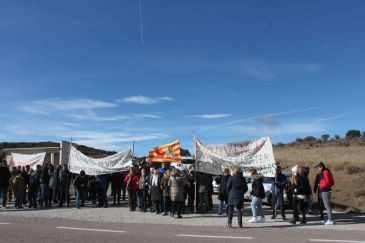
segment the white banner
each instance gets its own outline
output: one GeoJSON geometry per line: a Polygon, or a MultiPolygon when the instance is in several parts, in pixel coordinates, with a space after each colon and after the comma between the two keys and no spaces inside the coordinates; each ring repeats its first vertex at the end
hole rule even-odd
{"type": "Polygon", "coordinates": [[[44,153],[30,154],[24,154],[16,153],[12,153],[9,160],[9,167],[14,167],[23,166],[21,167],[28,165],[33,169],[35,170],[38,164],[39,165],[43,165],[46,154],[45,151],[44,153]]]}
{"type": "Polygon", "coordinates": [[[98,159],[94,159],[87,156],[78,151],[75,147],[71,146],[69,158],[69,164],[68,162],[70,172],[79,174],[83,170],[88,175],[94,175],[109,174],[123,171],[128,170],[129,167],[132,166],[132,149],[127,150],[104,158],[98,159]]]}
{"type": "Polygon", "coordinates": [[[276,162],[275,161],[271,140],[269,137],[266,137],[255,140],[226,144],[214,144],[204,145],[195,137],[196,165],[197,172],[198,171],[219,176],[224,168],[229,168],[233,166],[240,166],[243,170],[244,176],[248,176],[248,168],[255,167],[259,173],[267,177],[275,177],[276,162]]]}

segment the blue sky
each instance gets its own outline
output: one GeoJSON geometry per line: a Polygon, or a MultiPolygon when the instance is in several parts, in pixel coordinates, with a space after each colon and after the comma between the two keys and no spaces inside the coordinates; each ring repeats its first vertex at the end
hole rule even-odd
{"type": "Polygon", "coordinates": [[[365,1],[190,1],[142,0],[143,45],[142,45],[139,1],[0,1],[0,80],[1,88],[0,103],[0,141],[58,141],[72,137],[78,143],[109,150],[122,150],[136,140],[136,155],[145,155],[153,146],[180,139],[183,147],[192,149],[192,131],[205,143],[221,143],[271,136],[275,143],[292,141],[298,137],[342,134],[351,129],[364,130],[365,50],[365,1]]]}

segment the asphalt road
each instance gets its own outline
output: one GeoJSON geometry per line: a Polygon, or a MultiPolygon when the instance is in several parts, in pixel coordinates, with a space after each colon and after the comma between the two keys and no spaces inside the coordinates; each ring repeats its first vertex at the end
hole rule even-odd
{"type": "Polygon", "coordinates": [[[279,242],[283,243],[300,242],[329,242],[356,243],[365,242],[365,230],[350,230],[352,229],[340,230],[331,228],[325,229],[321,229],[301,227],[290,227],[288,226],[278,227],[259,225],[255,228],[245,228],[241,229],[237,228],[230,229],[225,227],[217,227],[166,225],[144,224],[108,223],[79,221],[60,219],[30,218],[25,217],[0,216],[0,242],[150,242],[172,242],[176,243],[183,242],[249,242],[279,242]]]}

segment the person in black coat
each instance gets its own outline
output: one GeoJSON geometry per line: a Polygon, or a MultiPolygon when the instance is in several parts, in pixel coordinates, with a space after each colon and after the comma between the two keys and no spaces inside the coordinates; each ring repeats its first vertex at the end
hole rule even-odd
{"type": "Polygon", "coordinates": [[[251,207],[253,216],[251,220],[248,222],[253,223],[264,223],[266,222],[263,208],[262,207],[262,201],[265,197],[266,196],[265,191],[263,184],[263,176],[257,173],[257,171],[254,167],[249,170],[249,173],[252,179],[252,190],[250,194],[252,195],[251,207]],[[260,220],[256,220],[258,215],[261,217],[260,220]]]}
{"type": "Polygon", "coordinates": [[[302,215],[302,219],[300,223],[301,224],[305,224],[307,223],[306,218],[306,197],[311,191],[309,180],[305,175],[305,171],[306,171],[305,167],[302,167],[298,173],[298,166],[296,166],[292,168],[292,170],[293,174],[291,180],[291,184],[292,188],[291,190],[293,193],[293,219],[292,224],[296,224],[299,219],[299,211],[301,211],[302,215]]]}
{"type": "Polygon", "coordinates": [[[153,202],[156,214],[160,214],[162,210],[161,209],[161,203],[163,198],[162,194],[161,183],[161,176],[160,178],[159,173],[156,169],[156,171],[154,171],[150,178],[150,187],[151,201],[153,202]]]}
{"type": "Polygon", "coordinates": [[[319,186],[320,182],[322,178],[322,174],[320,173],[319,172],[316,176],[314,186],[314,193],[317,193],[318,203],[318,205],[320,213],[320,220],[324,220],[324,209],[325,209],[321,193],[321,190],[319,186]]]}
{"type": "Polygon", "coordinates": [[[11,177],[11,174],[9,169],[6,163],[2,163],[1,165],[0,163],[0,196],[2,199],[2,207],[5,208],[6,208],[7,196],[9,184],[9,181],[11,177]]]}
{"type": "Polygon", "coordinates": [[[218,215],[222,215],[223,208],[224,204],[227,204],[228,202],[228,194],[226,188],[227,184],[230,177],[230,173],[228,168],[225,168],[223,171],[222,175],[215,178],[216,183],[219,184],[218,200],[220,201],[218,215]]]}
{"type": "Polygon", "coordinates": [[[246,179],[243,176],[243,174],[240,167],[234,167],[232,170],[232,175],[229,179],[227,184],[228,202],[228,227],[232,227],[233,212],[235,207],[237,208],[237,212],[238,222],[239,227],[242,228],[242,213],[244,202],[244,195],[248,190],[246,179]]]}

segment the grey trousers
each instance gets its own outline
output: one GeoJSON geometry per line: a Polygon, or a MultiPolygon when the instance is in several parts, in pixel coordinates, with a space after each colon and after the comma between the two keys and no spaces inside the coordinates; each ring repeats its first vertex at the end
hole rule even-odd
{"type": "Polygon", "coordinates": [[[330,221],[334,220],[332,218],[332,213],[331,196],[331,192],[322,192],[322,197],[323,203],[326,209],[327,217],[328,215],[328,220],[330,221]]]}

